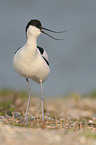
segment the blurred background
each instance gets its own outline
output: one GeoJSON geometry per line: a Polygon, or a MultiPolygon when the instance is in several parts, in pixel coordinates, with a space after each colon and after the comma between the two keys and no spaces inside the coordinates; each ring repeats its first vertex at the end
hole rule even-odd
{"type": "MultiPolygon", "coordinates": [[[[96,0],[26,0],[28,1],[22,0],[15,0],[17,1],[9,0],[0,1],[0,89],[4,88],[9,88],[17,90],[28,89],[24,78],[18,75],[14,70],[12,64],[15,50],[26,43],[25,28],[28,22],[32,19],[37,19],[41,21],[43,27],[45,27],[57,31],[68,30],[62,34],[50,34],[57,38],[64,38],[64,41],[57,41],[50,38],[43,34],[40,35],[38,39],[38,45],[44,48],[48,53],[51,71],[49,76],[44,85],[44,92],[45,96],[57,95],[60,94],[60,95],[71,92],[75,91],[79,93],[85,93],[91,90],[96,88],[96,0]]],[[[40,86],[32,81],[30,81],[32,92],[36,94],[40,94],[40,86]]]]}

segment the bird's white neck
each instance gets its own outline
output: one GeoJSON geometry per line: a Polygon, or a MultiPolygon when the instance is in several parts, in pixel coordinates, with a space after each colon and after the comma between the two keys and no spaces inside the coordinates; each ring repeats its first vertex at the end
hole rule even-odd
{"type": "Polygon", "coordinates": [[[27,41],[23,49],[21,50],[24,51],[25,57],[26,55],[28,59],[33,59],[31,58],[35,57],[37,50],[37,38],[32,36],[31,34],[30,38],[28,35],[27,40],[27,41]]]}
{"type": "Polygon", "coordinates": [[[27,38],[27,43],[26,43],[29,48],[33,48],[33,49],[37,47],[37,38],[32,36],[31,36],[27,38]]]}

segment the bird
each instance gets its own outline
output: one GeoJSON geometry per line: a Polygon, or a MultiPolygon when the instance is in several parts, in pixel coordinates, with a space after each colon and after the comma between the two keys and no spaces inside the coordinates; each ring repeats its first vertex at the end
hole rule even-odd
{"type": "Polygon", "coordinates": [[[13,66],[15,70],[17,73],[25,78],[27,83],[29,97],[28,102],[27,109],[25,115],[25,122],[28,123],[28,114],[30,102],[31,92],[31,88],[29,83],[29,79],[31,79],[35,82],[41,85],[41,95],[42,117],[42,121],[44,121],[44,103],[43,88],[42,84],[44,83],[50,72],[50,68],[49,63],[47,52],[41,47],[37,45],[37,39],[40,34],[43,33],[52,38],[56,40],[62,40],[64,39],[59,39],[55,38],[44,31],[49,31],[55,33],[62,33],[66,31],[61,31],[59,32],[48,29],[44,27],[42,27],[42,25],[40,21],[36,19],[33,19],[28,22],[28,23],[25,30],[26,36],[26,42],[24,46],[18,48],[15,52],[13,60],[13,66]]]}

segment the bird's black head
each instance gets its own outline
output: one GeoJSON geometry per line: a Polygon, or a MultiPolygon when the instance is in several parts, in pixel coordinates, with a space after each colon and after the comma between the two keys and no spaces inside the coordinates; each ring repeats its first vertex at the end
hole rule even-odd
{"type": "MultiPolygon", "coordinates": [[[[27,35],[27,31],[29,27],[30,26],[34,26],[40,30],[40,32],[41,32],[52,38],[56,40],[65,40],[63,39],[59,39],[55,38],[48,34],[44,31],[42,29],[55,33],[62,33],[66,31],[61,31],[59,32],[55,31],[42,27],[41,22],[39,20],[33,19],[29,21],[26,27],[26,37],[27,35]]],[[[39,35],[40,35],[40,34],[39,33],[39,35]]]]}
{"type": "Polygon", "coordinates": [[[41,30],[42,26],[40,21],[35,19],[31,20],[30,20],[27,25],[26,28],[26,33],[28,28],[30,25],[31,25],[36,27],[41,30]]]}

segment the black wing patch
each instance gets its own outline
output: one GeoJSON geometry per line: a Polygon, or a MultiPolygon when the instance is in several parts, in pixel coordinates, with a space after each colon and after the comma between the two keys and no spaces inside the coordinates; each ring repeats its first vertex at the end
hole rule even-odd
{"type": "MultiPolygon", "coordinates": [[[[44,52],[44,49],[38,46],[37,47],[39,50],[41,54],[42,56],[44,52]]],[[[41,57],[44,59],[48,66],[49,66],[49,63],[44,56],[41,57]]]]}
{"type": "Polygon", "coordinates": [[[15,55],[17,52],[21,47],[20,47],[15,51],[15,55]]]}
{"type": "Polygon", "coordinates": [[[49,62],[42,56],[43,60],[44,59],[48,66],[49,66],[49,62]]]}
{"type": "Polygon", "coordinates": [[[37,47],[39,50],[42,55],[44,53],[44,49],[38,46],[37,47]]]}

